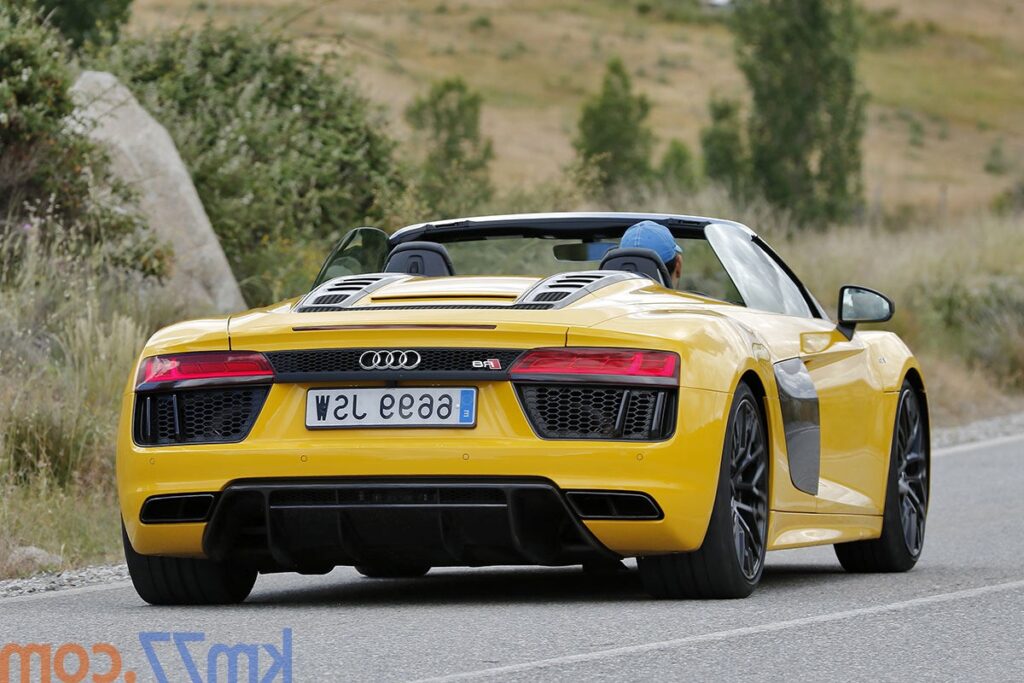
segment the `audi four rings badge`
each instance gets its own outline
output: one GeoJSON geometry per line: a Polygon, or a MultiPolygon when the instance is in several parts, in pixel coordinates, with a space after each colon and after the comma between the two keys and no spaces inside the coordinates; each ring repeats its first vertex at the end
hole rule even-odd
{"type": "Polygon", "coordinates": [[[421,356],[417,351],[411,350],[382,350],[378,351],[366,351],[360,355],[359,360],[360,366],[366,370],[410,370],[415,368],[421,363],[421,356]]]}

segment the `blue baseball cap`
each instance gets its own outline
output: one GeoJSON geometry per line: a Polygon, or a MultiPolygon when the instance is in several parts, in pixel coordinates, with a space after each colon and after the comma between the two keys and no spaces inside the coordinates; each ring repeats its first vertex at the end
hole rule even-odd
{"type": "Polygon", "coordinates": [[[682,254],[683,250],[675,241],[669,229],[662,225],[649,220],[644,220],[629,227],[622,236],[619,247],[626,248],[641,248],[650,249],[656,252],[666,266],[673,261],[677,253],[682,254]]]}

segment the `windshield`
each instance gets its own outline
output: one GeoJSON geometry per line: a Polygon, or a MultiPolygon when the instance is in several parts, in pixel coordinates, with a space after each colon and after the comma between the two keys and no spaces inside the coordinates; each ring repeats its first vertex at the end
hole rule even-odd
{"type": "MultiPolygon", "coordinates": [[[[536,226],[525,220],[521,223],[480,227],[461,225],[437,231],[425,229],[401,241],[426,241],[442,245],[449,255],[452,269],[457,276],[519,276],[542,277],[568,272],[598,269],[604,255],[619,244],[618,238],[627,226],[536,226]]],[[[817,316],[805,291],[759,243],[749,231],[731,223],[714,223],[706,225],[672,225],[672,237],[682,250],[677,290],[757,309],[803,317],[817,316]]],[[[317,279],[317,285],[333,277],[380,272],[395,239],[377,228],[360,228],[350,232],[333,251],[317,279]]],[[[671,273],[675,262],[668,264],[671,273]]]]}

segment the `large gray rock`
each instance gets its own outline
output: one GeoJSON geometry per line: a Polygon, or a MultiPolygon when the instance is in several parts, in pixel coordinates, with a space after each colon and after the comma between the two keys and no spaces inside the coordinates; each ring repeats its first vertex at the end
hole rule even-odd
{"type": "Polygon", "coordinates": [[[87,125],[89,135],[107,148],[112,162],[112,172],[138,190],[140,209],[157,239],[173,248],[174,256],[169,284],[183,300],[197,308],[212,308],[222,312],[242,311],[246,306],[238,285],[203,207],[187,170],[168,132],[141,106],[130,92],[109,72],[84,71],[70,90],[77,105],[77,118],[87,125]]]}
{"type": "Polygon", "coordinates": [[[34,546],[15,547],[6,562],[7,570],[16,574],[31,574],[50,569],[56,569],[60,567],[63,561],[61,557],[34,546]]]}

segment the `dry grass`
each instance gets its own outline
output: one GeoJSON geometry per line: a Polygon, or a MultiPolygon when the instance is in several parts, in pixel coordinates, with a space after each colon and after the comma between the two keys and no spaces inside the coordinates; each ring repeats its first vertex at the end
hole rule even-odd
{"type": "Polygon", "coordinates": [[[11,551],[18,547],[34,546],[61,557],[61,565],[52,569],[62,569],[121,561],[120,524],[115,495],[110,487],[55,487],[42,480],[38,480],[29,485],[0,484],[0,579],[16,577],[31,572],[30,568],[11,563],[11,551]]]}
{"type": "MultiPolygon", "coordinates": [[[[208,8],[200,12],[192,0],[135,0],[132,30],[140,32],[213,18],[215,22],[264,22],[284,28],[312,52],[342,54],[370,96],[387,107],[399,136],[408,134],[400,115],[405,105],[434,79],[458,74],[485,94],[484,129],[495,139],[498,187],[554,178],[572,157],[571,141],[582,99],[598,87],[606,60],[620,54],[635,73],[637,86],[653,100],[652,122],[662,141],[676,136],[695,148],[711,94],[742,95],[745,87],[733,64],[731,36],[721,25],[688,25],[637,14],[633,3],[526,0],[510,4],[493,0],[337,1],[293,3],[282,0],[241,0],[202,3],[208,8]],[[490,28],[472,28],[479,16],[490,20],[490,28]]],[[[1001,138],[1017,172],[1024,167],[1024,49],[1017,37],[1024,32],[1024,9],[1007,0],[964,3],[953,0],[913,0],[899,4],[901,21],[933,22],[938,30],[914,45],[866,51],[862,64],[864,81],[872,96],[865,156],[868,201],[892,211],[911,205],[955,213],[985,206],[1012,181],[1012,175],[994,176],[983,172],[985,154],[1001,138]]],[[[866,4],[877,9],[897,5],[889,0],[869,0],[866,4]]]]}
{"type": "Polygon", "coordinates": [[[1020,399],[1012,394],[1024,385],[1024,276],[1024,216],[1002,217],[980,214],[949,222],[908,228],[898,232],[868,227],[851,227],[773,240],[778,249],[829,309],[835,311],[835,294],[843,283],[855,283],[873,287],[890,295],[898,305],[895,318],[883,327],[898,332],[923,360],[938,425],[949,425],[1024,408],[1020,399]]]}
{"type": "MultiPolygon", "coordinates": [[[[35,546],[62,556],[64,567],[116,559],[118,520],[114,489],[114,449],[120,395],[136,357],[151,330],[185,316],[171,294],[94,260],[76,247],[73,233],[55,238],[56,248],[44,249],[33,241],[0,243],[0,548],[0,578],[25,570],[11,564],[10,552],[20,546],[35,546]]],[[[37,222],[28,224],[31,231],[60,230],[59,226],[37,222]]]]}

